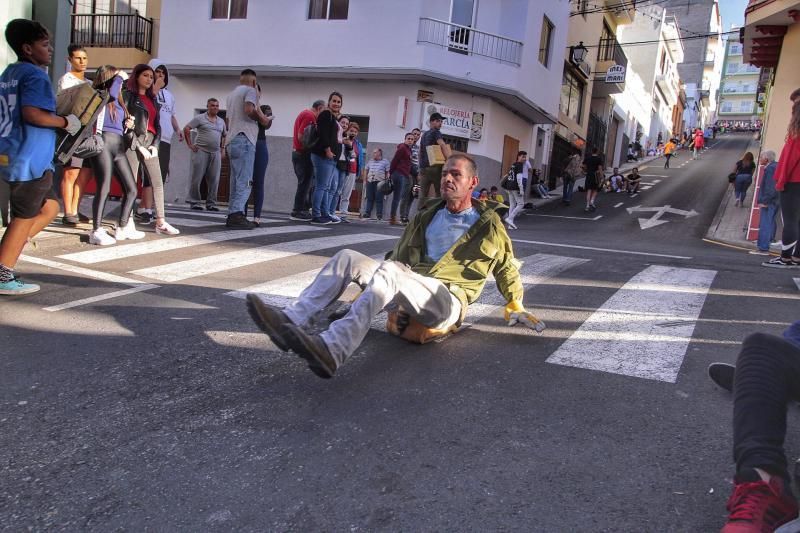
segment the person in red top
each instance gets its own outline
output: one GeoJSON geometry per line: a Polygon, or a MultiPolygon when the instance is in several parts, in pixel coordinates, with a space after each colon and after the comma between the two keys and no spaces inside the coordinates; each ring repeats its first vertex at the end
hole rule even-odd
{"type": "MultiPolygon", "coordinates": [[[[393,190],[390,217],[390,224],[397,225],[397,209],[401,199],[406,197],[410,186],[411,162],[412,153],[411,148],[415,140],[415,135],[410,132],[405,135],[403,143],[398,144],[396,151],[390,165],[390,179],[392,180],[393,190]]],[[[401,216],[406,224],[408,217],[407,211],[404,215],[401,209],[401,216]]]]}
{"type": "Polygon", "coordinates": [[[304,148],[301,139],[304,131],[308,125],[316,123],[318,115],[326,108],[325,100],[318,100],[313,103],[311,108],[301,111],[296,118],[293,130],[293,143],[292,162],[298,183],[290,219],[302,221],[310,221],[312,217],[310,211],[311,206],[310,197],[310,192],[313,181],[313,168],[310,155],[310,150],[304,148]]]}
{"type": "Polygon", "coordinates": [[[786,138],[786,142],[781,153],[775,174],[776,190],[780,192],[781,213],[784,223],[781,241],[781,256],[762,263],[763,266],[781,268],[800,268],[800,209],[800,88],[792,92],[791,98],[793,105],[786,138]]]}
{"type": "Polygon", "coordinates": [[[693,155],[693,159],[697,159],[699,153],[704,147],[704,135],[702,129],[697,128],[694,133],[694,142],[693,155]]]}
{"type": "Polygon", "coordinates": [[[135,66],[127,82],[123,95],[127,113],[134,118],[134,129],[126,133],[131,144],[126,154],[133,175],[137,177],[140,166],[144,168],[144,177],[148,178],[153,189],[155,217],[155,230],[156,234],[176,235],[181,232],[166,221],[163,183],[158,156],[158,147],[160,140],[159,108],[153,88],[155,76],[152,68],[144,63],[135,66]]]}

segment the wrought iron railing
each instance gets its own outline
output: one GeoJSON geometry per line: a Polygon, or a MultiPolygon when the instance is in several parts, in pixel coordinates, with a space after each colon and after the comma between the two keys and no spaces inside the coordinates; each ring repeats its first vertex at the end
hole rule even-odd
{"type": "Polygon", "coordinates": [[[421,18],[419,28],[417,42],[433,44],[457,53],[468,55],[476,55],[519,66],[521,62],[523,43],[509,38],[477,30],[466,26],[431,18],[421,18]]]}
{"type": "Polygon", "coordinates": [[[152,47],[153,19],[142,17],[137,13],[132,14],[71,14],[71,43],[91,47],[112,47],[135,48],[151,53],[152,47]]]}
{"type": "Polygon", "coordinates": [[[612,61],[618,65],[627,67],[628,61],[623,49],[615,38],[608,38],[604,39],[600,39],[598,49],[598,62],[612,61]]]}

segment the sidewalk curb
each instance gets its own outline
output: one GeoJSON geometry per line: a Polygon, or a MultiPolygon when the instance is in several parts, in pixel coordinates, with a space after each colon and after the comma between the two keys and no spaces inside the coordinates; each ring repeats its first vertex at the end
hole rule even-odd
{"type": "MultiPolygon", "coordinates": [[[[717,237],[716,234],[719,230],[731,203],[731,185],[727,186],[723,198],[716,212],[711,224],[705,234],[703,240],[710,243],[731,247],[744,251],[754,250],[756,247],[754,243],[744,238],[735,240],[717,237]]],[[[749,151],[760,145],[760,142],[753,136],[744,151],[749,151]]]]}

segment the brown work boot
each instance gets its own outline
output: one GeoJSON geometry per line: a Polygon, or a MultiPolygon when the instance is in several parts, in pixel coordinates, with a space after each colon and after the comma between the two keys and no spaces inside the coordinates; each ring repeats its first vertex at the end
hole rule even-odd
{"type": "Polygon", "coordinates": [[[284,337],[292,351],[308,362],[310,370],[320,377],[326,379],[332,378],[337,368],[337,364],[325,343],[319,335],[307,333],[301,328],[290,323],[285,325],[284,333],[284,337]]]}
{"type": "Polygon", "coordinates": [[[398,225],[399,223],[396,217],[394,216],[393,215],[390,219],[389,224],[392,225],[398,225]]]}

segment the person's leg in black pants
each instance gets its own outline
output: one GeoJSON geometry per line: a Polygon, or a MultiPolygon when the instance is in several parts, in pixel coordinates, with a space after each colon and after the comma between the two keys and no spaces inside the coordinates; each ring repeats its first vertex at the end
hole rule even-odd
{"type": "Polygon", "coordinates": [[[313,180],[313,166],[310,158],[310,154],[292,151],[292,160],[293,166],[298,182],[291,215],[293,219],[306,220],[310,220],[311,217],[309,213],[310,207],[310,191],[313,180]]]}
{"type": "Polygon", "coordinates": [[[786,431],[786,405],[792,400],[800,400],[800,338],[796,338],[800,323],[796,324],[785,333],[786,338],[760,333],[752,334],[745,339],[737,361],[734,385],[734,457],[737,468],[734,491],[728,502],[729,518],[723,532],[745,525],[771,531],[780,525],[797,517],[798,505],[791,492],[786,459],[783,448],[786,431]]]}

